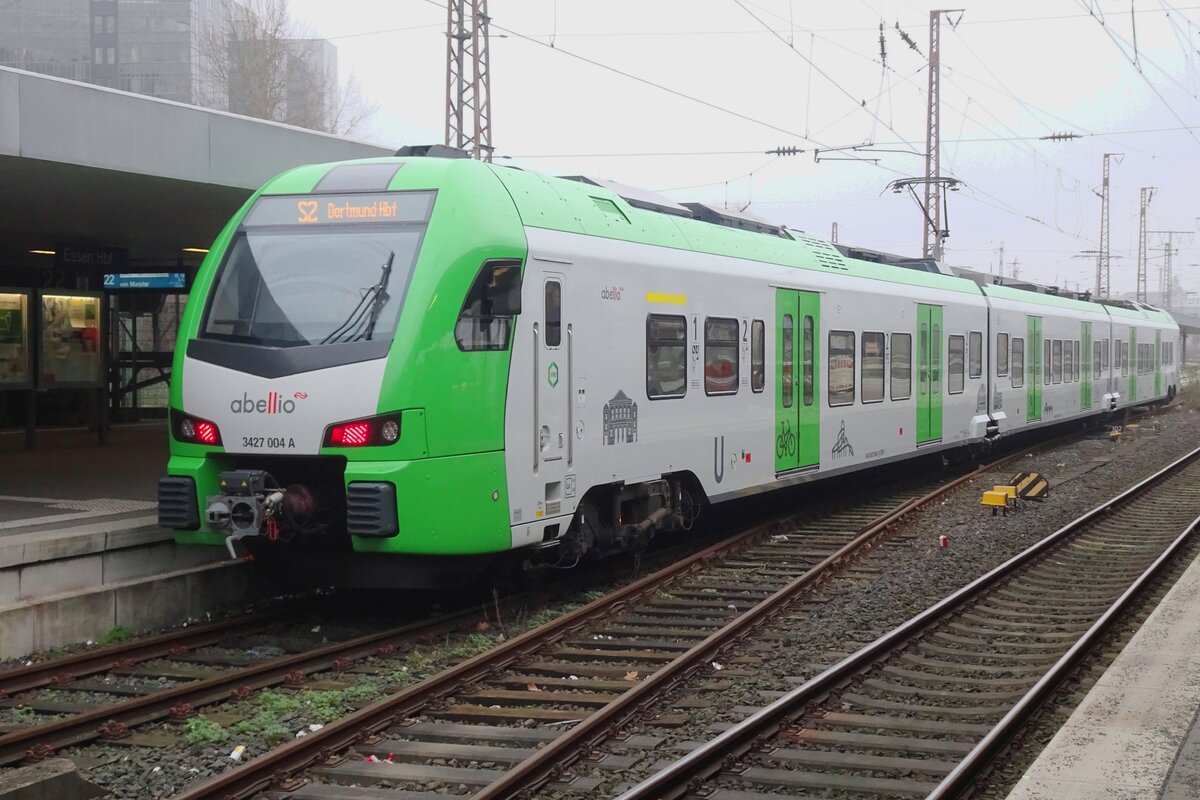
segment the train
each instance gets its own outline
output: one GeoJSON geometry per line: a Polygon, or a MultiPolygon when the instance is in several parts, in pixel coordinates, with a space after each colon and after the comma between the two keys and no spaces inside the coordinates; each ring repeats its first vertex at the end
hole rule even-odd
{"type": "Polygon", "coordinates": [[[602,553],[637,549],[659,532],[685,529],[710,505],[958,448],[983,447],[1016,433],[1072,421],[1098,421],[1133,406],[1168,401],[1177,393],[1180,330],[1167,312],[1141,303],[1106,301],[963,278],[936,262],[853,248],[712,206],[676,203],[657,194],[585,176],[554,177],[433,147],[402,149],[396,157],[304,166],[277,176],[252,195],[221,231],[198,270],[179,329],[170,390],[168,466],[158,486],[158,519],[184,545],[226,547],[304,583],[347,586],[433,588],[462,585],[502,558],[565,568],[602,553]]]}

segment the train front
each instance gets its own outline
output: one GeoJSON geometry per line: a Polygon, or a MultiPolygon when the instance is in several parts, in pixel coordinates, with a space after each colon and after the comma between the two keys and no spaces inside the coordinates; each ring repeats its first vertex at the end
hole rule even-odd
{"type": "Polygon", "coordinates": [[[513,317],[519,310],[524,237],[512,202],[489,166],[474,161],[413,158],[300,167],[271,181],[237,214],[218,238],[197,275],[178,338],[171,389],[170,462],[159,487],[159,520],[181,543],[225,546],[235,556],[248,553],[302,584],[431,587],[477,572],[495,554],[511,548],[503,454],[503,411],[513,317]]]}

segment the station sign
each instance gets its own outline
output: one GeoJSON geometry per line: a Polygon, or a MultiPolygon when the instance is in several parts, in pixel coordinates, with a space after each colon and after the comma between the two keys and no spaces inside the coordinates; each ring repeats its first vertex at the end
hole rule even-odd
{"type": "Polygon", "coordinates": [[[164,272],[162,273],[104,273],[103,278],[103,288],[110,291],[123,290],[169,290],[176,289],[181,290],[186,288],[186,272],[164,272]]]}

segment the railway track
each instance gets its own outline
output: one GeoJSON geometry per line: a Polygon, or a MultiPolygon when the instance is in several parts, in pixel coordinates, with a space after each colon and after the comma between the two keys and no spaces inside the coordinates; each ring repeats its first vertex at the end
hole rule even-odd
{"type": "Polygon", "coordinates": [[[1188,543],[1200,519],[1200,450],[1196,450],[1063,528],[702,745],[694,748],[621,796],[621,800],[671,799],[702,790],[714,800],[751,800],[795,793],[819,793],[823,797],[926,797],[938,800],[959,796],[989,766],[1023,724],[1171,558],[1188,543]]]}
{"type": "Polygon", "coordinates": [[[367,634],[339,637],[326,627],[308,631],[307,623],[290,632],[282,629],[289,620],[294,624],[297,611],[286,609],[255,617],[176,631],[127,644],[0,673],[1,707],[19,708],[36,715],[0,735],[0,766],[48,757],[60,749],[98,739],[124,739],[137,726],[165,719],[184,721],[204,707],[282,684],[301,686],[316,672],[339,672],[365,657],[387,658],[404,653],[402,647],[420,637],[450,629],[479,615],[475,610],[445,614],[367,634]],[[321,643],[330,632],[338,641],[321,643]],[[41,696],[41,689],[53,692],[53,698],[41,696]]]}
{"type": "MultiPolygon", "coordinates": [[[[268,788],[294,799],[412,797],[448,789],[487,800],[549,783],[562,768],[663,692],[700,667],[709,665],[719,650],[790,608],[814,585],[840,577],[861,578],[852,562],[900,518],[994,464],[931,491],[910,489],[838,510],[793,527],[755,528],[705,550],[521,636],[238,767],[186,788],[176,800],[246,798],[268,788]]],[[[563,789],[587,793],[595,780],[584,778],[563,789]]],[[[606,766],[619,770],[623,759],[611,756],[606,766]]],[[[1024,450],[1000,461],[1022,457],[1024,450]]]]}

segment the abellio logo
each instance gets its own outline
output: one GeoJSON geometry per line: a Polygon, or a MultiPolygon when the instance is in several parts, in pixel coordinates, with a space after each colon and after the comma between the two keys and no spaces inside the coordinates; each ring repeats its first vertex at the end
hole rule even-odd
{"type": "Polygon", "coordinates": [[[266,398],[257,399],[249,397],[248,393],[244,393],[243,398],[231,401],[231,412],[242,414],[292,414],[295,410],[297,400],[304,400],[309,396],[304,392],[295,392],[292,398],[285,399],[278,392],[269,392],[266,398]]]}

